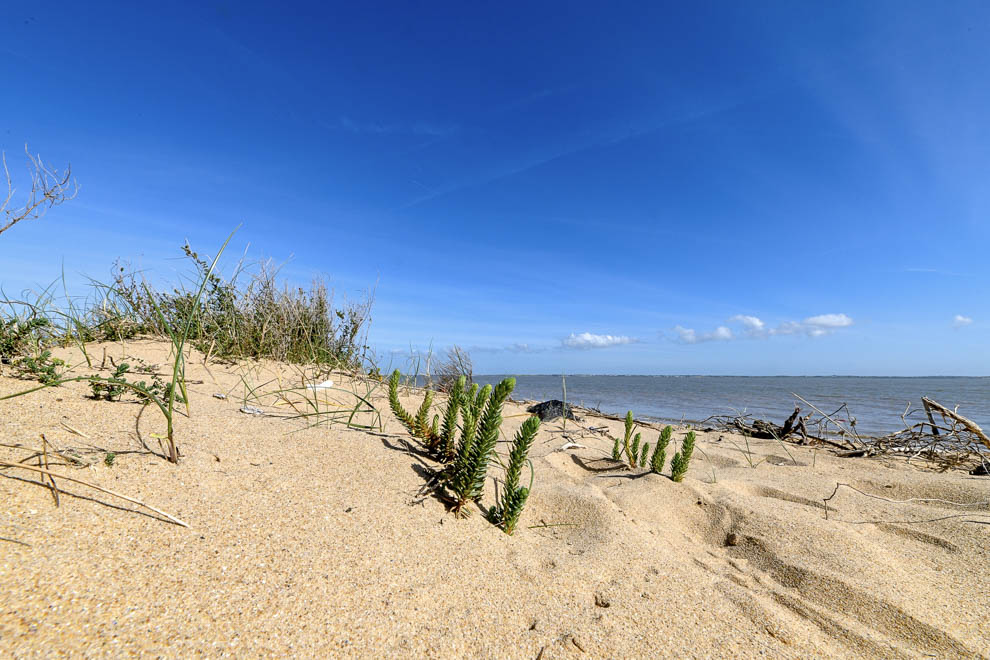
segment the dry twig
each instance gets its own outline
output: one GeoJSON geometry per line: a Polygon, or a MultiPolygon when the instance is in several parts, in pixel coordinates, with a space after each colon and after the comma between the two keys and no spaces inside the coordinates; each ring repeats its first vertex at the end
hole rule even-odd
{"type": "Polygon", "coordinates": [[[60,478],[83,485],[143,507],[165,518],[174,523],[184,527],[189,527],[189,525],[181,520],[171,515],[138,500],[91,483],[72,477],[64,475],[57,475],[44,469],[22,464],[5,461],[0,461],[0,467],[9,467],[25,469],[53,477],[57,476],[60,478]]]}

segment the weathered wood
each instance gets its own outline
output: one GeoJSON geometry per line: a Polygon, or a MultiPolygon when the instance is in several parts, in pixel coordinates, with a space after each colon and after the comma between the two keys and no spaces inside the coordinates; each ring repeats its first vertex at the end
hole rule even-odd
{"type": "MultiPolygon", "coordinates": [[[[948,408],[927,397],[922,397],[922,402],[927,411],[933,409],[945,418],[951,419],[961,424],[971,433],[975,436],[990,450],[990,438],[976,423],[948,408]]],[[[931,419],[930,411],[929,418],[931,419]]]]}

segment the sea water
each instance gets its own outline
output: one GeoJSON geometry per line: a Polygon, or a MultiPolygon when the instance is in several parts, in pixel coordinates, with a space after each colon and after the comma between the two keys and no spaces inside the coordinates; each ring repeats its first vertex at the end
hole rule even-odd
{"type": "MultiPolygon", "coordinates": [[[[958,412],[990,432],[990,377],[792,377],[568,375],[566,379],[567,402],[620,416],[631,409],[638,418],[696,423],[713,415],[746,414],[781,424],[800,405],[803,415],[814,411],[794,395],[800,396],[829,415],[843,404],[848,406],[835,417],[846,422],[855,416],[857,432],[864,435],[882,435],[905,427],[901,418],[909,404],[912,410],[921,409],[921,397],[926,396],[952,409],[958,406],[958,412]]],[[[542,400],[563,398],[561,375],[523,375],[518,377],[513,399],[542,400]]],[[[480,384],[499,382],[503,375],[475,376],[480,384]]],[[[907,420],[913,424],[923,419],[923,414],[915,412],[907,420]]]]}

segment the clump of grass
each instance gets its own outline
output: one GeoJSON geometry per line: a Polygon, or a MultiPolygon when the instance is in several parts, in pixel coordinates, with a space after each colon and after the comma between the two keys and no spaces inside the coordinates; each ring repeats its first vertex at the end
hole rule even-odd
{"type": "Polygon", "coordinates": [[[650,461],[650,467],[651,471],[657,474],[661,474],[666,460],[666,450],[671,438],[673,431],[672,426],[668,425],[663,428],[659,437],[650,461]]]}
{"type": "Polygon", "coordinates": [[[499,526],[508,534],[512,534],[531,491],[533,479],[532,464],[530,463],[531,474],[529,487],[519,487],[519,479],[523,465],[528,462],[528,453],[539,429],[540,421],[538,417],[533,416],[526,420],[515,435],[506,470],[506,477],[500,504],[490,509],[489,518],[492,523],[499,526]]]}
{"type": "Polygon", "coordinates": [[[677,452],[671,460],[671,479],[676,482],[682,481],[687,472],[695,444],[695,435],[694,431],[689,431],[684,440],[681,447],[681,451],[677,452]]]}
{"type": "MultiPolygon", "coordinates": [[[[195,320],[199,301],[207,285],[209,277],[227,245],[233,236],[232,232],[221,247],[201,282],[197,292],[194,296],[184,318],[174,319],[171,324],[155,299],[151,298],[154,308],[172,343],[173,364],[170,382],[160,396],[143,383],[130,383],[123,378],[123,372],[115,373],[115,377],[87,376],[66,378],[60,377],[39,387],[1,397],[2,400],[25,395],[46,387],[57,386],[68,382],[89,381],[92,387],[94,383],[107,385],[111,388],[127,388],[156,405],[166,419],[167,431],[164,439],[166,443],[165,451],[167,460],[173,463],[178,463],[179,453],[174,437],[174,422],[175,404],[184,402],[188,413],[189,408],[188,397],[185,387],[185,346],[189,338],[190,330],[195,320]]],[[[151,296],[150,290],[145,285],[146,295],[151,296]]]]}
{"type": "Polygon", "coordinates": [[[200,291],[174,288],[170,291],[156,291],[133,271],[118,263],[101,310],[104,315],[101,324],[105,331],[119,334],[144,333],[166,336],[177,330],[176,320],[191,319],[187,340],[204,354],[221,359],[264,358],[296,364],[316,364],[357,371],[366,355],[365,335],[372,300],[335,306],[333,294],[324,280],[316,279],[308,289],[288,286],[278,280],[278,269],[267,262],[249,266],[240,262],[229,279],[223,278],[211,263],[186,244],[182,249],[202,285],[200,291]]]}

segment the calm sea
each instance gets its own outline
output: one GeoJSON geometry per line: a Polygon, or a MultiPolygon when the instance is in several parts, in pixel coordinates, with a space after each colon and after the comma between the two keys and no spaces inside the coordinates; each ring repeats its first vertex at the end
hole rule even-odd
{"type": "MultiPolygon", "coordinates": [[[[746,377],[724,376],[566,376],[567,400],[577,405],[599,408],[603,412],[622,415],[629,409],[638,417],[669,421],[697,422],[715,414],[731,414],[740,412],[782,423],[798,403],[806,413],[812,411],[794,398],[794,392],[829,414],[845,402],[856,419],[858,432],[867,435],[881,435],[904,427],[900,417],[909,401],[915,409],[921,406],[921,396],[927,396],[950,408],[958,407],[959,413],[970,418],[986,430],[990,430],[990,378],[946,377],[893,378],[879,377],[746,377]]],[[[518,376],[513,398],[535,400],[562,399],[561,376],[525,375],[518,376]]],[[[487,375],[475,377],[481,384],[497,382],[502,376],[487,375]]]]}

